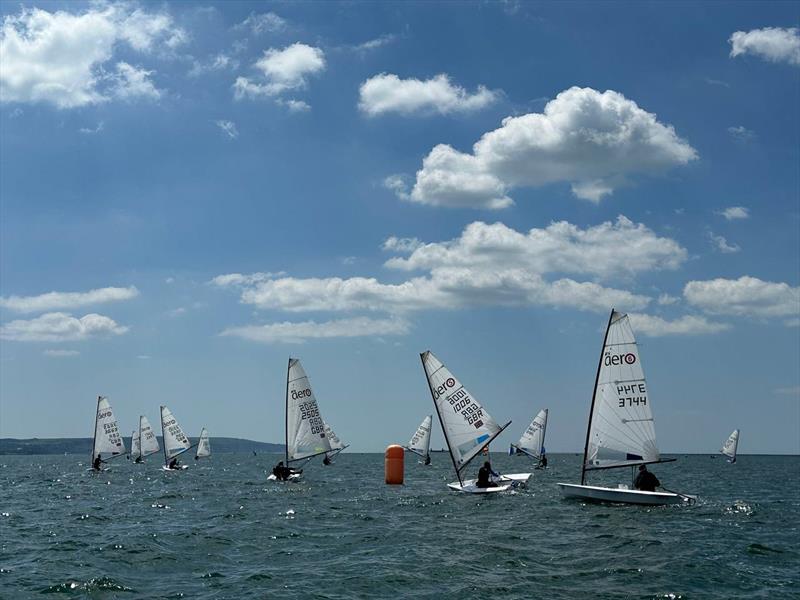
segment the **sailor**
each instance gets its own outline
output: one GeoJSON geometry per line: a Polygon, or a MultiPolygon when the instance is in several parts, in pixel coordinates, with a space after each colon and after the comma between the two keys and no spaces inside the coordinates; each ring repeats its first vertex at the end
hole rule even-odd
{"type": "Polygon", "coordinates": [[[429,454],[427,454],[425,458],[424,465],[430,465],[431,463],[431,459],[429,454]]]}
{"type": "Polygon", "coordinates": [[[288,467],[284,465],[283,461],[279,461],[279,463],[274,467],[272,472],[276,479],[284,481],[288,480],[293,470],[288,467]]]}
{"type": "Polygon", "coordinates": [[[178,469],[179,465],[177,457],[174,457],[170,462],[168,466],[169,469],[178,469]]]}
{"type": "Polygon", "coordinates": [[[98,471],[102,470],[101,469],[101,463],[103,462],[99,453],[98,454],[94,460],[92,466],[93,470],[98,471]]]}
{"type": "Polygon", "coordinates": [[[657,477],[652,473],[648,471],[646,465],[639,465],[639,472],[634,482],[634,486],[637,490],[653,492],[661,485],[657,477]]]}
{"type": "Polygon", "coordinates": [[[197,455],[195,455],[194,459],[197,460],[199,460],[200,457],[197,455]]]}
{"type": "Polygon", "coordinates": [[[547,468],[548,460],[546,454],[543,449],[542,455],[540,457],[538,467],[541,468],[547,468]]]}
{"type": "Polygon", "coordinates": [[[496,487],[496,483],[492,481],[492,477],[500,476],[492,470],[490,462],[487,460],[479,470],[476,485],[477,487],[482,488],[496,487]]]}
{"type": "Polygon", "coordinates": [[[332,464],[332,463],[328,455],[329,454],[325,454],[323,461],[323,465],[328,466],[332,464]]]}
{"type": "Polygon", "coordinates": [[[137,464],[139,464],[143,462],[142,457],[143,456],[139,455],[135,458],[134,462],[137,464]]]}

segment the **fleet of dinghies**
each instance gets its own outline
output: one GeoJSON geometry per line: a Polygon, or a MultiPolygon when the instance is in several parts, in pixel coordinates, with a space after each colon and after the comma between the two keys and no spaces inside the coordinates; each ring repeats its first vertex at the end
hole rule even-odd
{"type": "MultiPolygon", "coordinates": [[[[628,315],[612,309],[605,332],[595,379],[582,462],[580,483],[558,483],[564,497],[589,501],[650,505],[693,503],[697,497],[661,488],[657,479],[646,471],[645,465],[673,461],[661,457],[656,441],[652,404],[638,348],[628,315]],[[587,484],[587,475],[593,472],[624,467],[641,470],[634,489],[623,483],[613,487],[587,484]]],[[[488,447],[512,422],[499,425],[478,400],[431,351],[420,354],[425,376],[457,480],[448,484],[449,489],[460,492],[482,494],[504,492],[527,483],[533,473],[498,474],[487,461],[476,479],[465,479],[465,470],[476,457],[488,454],[488,447]]],[[[285,457],[267,478],[274,481],[296,481],[301,478],[304,466],[315,457],[324,456],[323,463],[329,465],[347,447],[323,418],[309,379],[299,359],[289,358],[286,379],[285,404],[285,457]]],[[[204,427],[194,447],[167,406],[160,406],[165,470],[187,469],[177,458],[196,446],[195,460],[211,456],[209,433],[204,427]]],[[[101,464],[125,454],[125,446],[108,399],[102,396],[98,398],[92,454],[94,470],[108,470],[101,464]]],[[[510,454],[524,455],[539,461],[539,468],[546,467],[545,438],[549,411],[546,407],[536,415],[517,443],[510,446],[510,454]]],[[[137,463],[160,450],[158,440],[146,417],[141,414],[138,427],[131,435],[131,455],[137,463]]],[[[432,415],[427,415],[404,449],[420,457],[420,464],[430,465],[432,415]]],[[[732,432],[720,451],[732,463],[736,461],[739,429],[732,432]]]]}

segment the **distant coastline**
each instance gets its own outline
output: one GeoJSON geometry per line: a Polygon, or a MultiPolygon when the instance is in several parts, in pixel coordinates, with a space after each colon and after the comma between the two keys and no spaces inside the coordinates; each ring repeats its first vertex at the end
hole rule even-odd
{"type": "MultiPolygon", "coordinates": [[[[31,438],[27,439],[7,438],[0,438],[0,455],[31,455],[68,454],[87,455],[91,452],[92,444],[92,438],[31,438]]],[[[263,442],[239,438],[223,437],[211,437],[212,449],[214,453],[283,453],[285,445],[263,442]]],[[[159,446],[163,449],[163,439],[158,435],[159,446]]],[[[126,440],[127,445],[130,440],[126,440]]]]}

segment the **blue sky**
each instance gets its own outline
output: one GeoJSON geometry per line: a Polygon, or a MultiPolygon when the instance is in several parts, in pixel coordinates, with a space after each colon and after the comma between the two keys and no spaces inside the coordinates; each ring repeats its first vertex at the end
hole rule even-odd
{"type": "Polygon", "coordinates": [[[246,3],[41,3],[4,4],[0,60],[0,436],[89,436],[97,394],[108,395],[125,431],[141,412],[156,422],[159,404],[168,404],[187,431],[282,442],[285,374],[288,355],[302,358],[327,421],[354,450],[371,451],[408,440],[432,406],[418,353],[431,348],[500,422],[514,419],[502,443],[515,441],[540,408],[550,407],[549,450],[581,450],[603,328],[611,307],[631,313],[650,387],[662,451],[715,452],[733,428],[742,428],[740,451],[800,453],[800,10],[796,3],[246,3]]]}

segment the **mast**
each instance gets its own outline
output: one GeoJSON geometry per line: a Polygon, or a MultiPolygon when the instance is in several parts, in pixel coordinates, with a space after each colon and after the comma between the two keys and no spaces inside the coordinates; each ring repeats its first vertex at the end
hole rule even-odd
{"type": "Polygon", "coordinates": [[[291,365],[292,359],[290,355],[288,362],[287,369],[286,385],[285,400],[285,464],[288,468],[289,464],[288,435],[288,412],[289,408],[288,403],[288,389],[291,365]]]}
{"type": "Polygon", "coordinates": [[[163,404],[160,408],[160,417],[162,432],[162,439],[164,450],[164,456],[165,458],[164,463],[166,467],[168,465],[167,446],[166,440],[164,432],[164,426],[163,413],[164,407],[163,404]]]}
{"type": "Polygon", "coordinates": [[[589,438],[590,435],[597,388],[603,360],[603,353],[606,345],[608,333],[615,310],[612,308],[608,321],[600,354],[593,391],[589,417],[587,427],[585,445],[581,469],[581,485],[585,485],[586,461],[588,452],[589,438]]]}
{"type": "Polygon", "coordinates": [[[436,400],[433,393],[429,376],[425,367],[424,359],[425,353],[421,353],[420,356],[425,375],[437,415],[439,419],[446,442],[453,466],[460,483],[463,487],[463,481],[462,479],[454,457],[452,452],[446,428],[444,425],[436,400]]]}
{"type": "Polygon", "coordinates": [[[544,454],[543,450],[544,450],[546,431],[549,413],[549,409],[545,409],[545,417],[542,432],[541,444],[539,450],[539,459],[544,454]]]}
{"type": "Polygon", "coordinates": [[[95,453],[97,433],[97,423],[99,412],[99,407],[102,396],[98,396],[97,402],[97,406],[95,416],[95,424],[94,428],[93,437],[92,451],[91,455],[92,465],[95,458],[95,453]]]}

